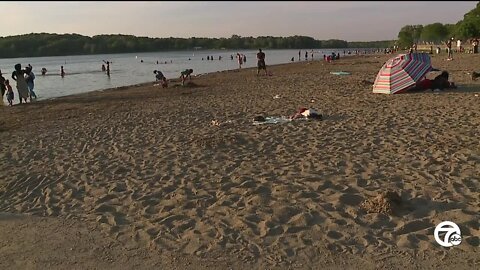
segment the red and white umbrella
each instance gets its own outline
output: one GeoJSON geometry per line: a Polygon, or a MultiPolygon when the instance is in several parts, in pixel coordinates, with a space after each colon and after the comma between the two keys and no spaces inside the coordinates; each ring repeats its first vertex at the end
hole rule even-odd
{"type": "Polygon", "coordinates": [[[383,66],[378,73],[373,86],[373,93],[396,94],[403,92],[413,86],[430,71],[432,70],[430,55],[423,53],[412,53],[410,54],[402,54],[388,60],[383,66]]]}

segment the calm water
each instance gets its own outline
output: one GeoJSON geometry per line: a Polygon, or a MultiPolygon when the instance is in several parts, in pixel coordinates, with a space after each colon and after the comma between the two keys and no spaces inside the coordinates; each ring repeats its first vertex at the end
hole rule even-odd
{"type": "MultiPolygon", "coordinates": [[[[153,69],[161,70],[167,78],[178,78],[181,71],[187,68],[192,68],[195,75],[225,70],[230,70],[239,68],[235,57],[237,51],[223,50],[204,50],[202,51],[187,51],[143,53],[70,56],[0,59],[0,68],[5,78],[9,79],[15,94],[15,99],[14,103],[18,103],[18,95],[15,87],[16,83],[11,77],[14,65],[18,63],[22,64],[22,68],[29,64],[33,65],[33,71],[36,75],[35,86],[35,91],[39,99],[46,99],[91,91],[154,81],[153,69]],[[110,61],[110,78],[101,70],[102,60],[110,61]],[[63,79],[60,75],[60,68],[63,64],[66,74],[63,79]],[[44,66],[48,71],[45,76],[41,76],[41,70],[44,66]],[[206,60],[207,56],[213,56],[215,60],[206,60]],[[234,60],[231,60],[230,55],[234,55],[234,60]],[[218,60],[220,55],[223,60],[218,60]]],[[[294,56],[298,62],[298,50],[265,50],[267,66],[276,64],[289,63],[294,56]]],[[[239,51],[247,56],[247,62],[241,68],[256,67],[256,50],[239,51]]],[[[327,49],[314,50],[314,60],[323,59],[323,54],[329,54],[340,51],[343,57],[343,50],[327,49]]],[[[302,50],[302,61],[304,61],[305,50],[302,50]]],[[[309,49],[309,58],[311,49],[309,49]]]]}

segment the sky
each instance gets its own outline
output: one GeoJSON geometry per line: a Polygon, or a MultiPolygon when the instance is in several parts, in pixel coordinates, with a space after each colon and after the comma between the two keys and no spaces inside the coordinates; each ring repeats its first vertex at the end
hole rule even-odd
{"type": "Polygon", "coordinates": [[[8,36],[32,33],[75,33],[87,36],[103,34],[121,34],[152,37],[230,37],[234,34],[242,36],[282,36],[305,35],[321,40],[338,39],[349,41],[369,41],[397,39],[398,31],[406,24],[455,23],[462,19],[464,14],[474,8],[478,2],[472,1],[439,1],[423,2],[419,1],[343,2],[328,1],[306,2],[297,1],[287,2],[243,2],[235,1],[225,2],[212,1],[194,2],[74,2],[25,2],[7,2],[1,1],[0,36],[8,36]]]}

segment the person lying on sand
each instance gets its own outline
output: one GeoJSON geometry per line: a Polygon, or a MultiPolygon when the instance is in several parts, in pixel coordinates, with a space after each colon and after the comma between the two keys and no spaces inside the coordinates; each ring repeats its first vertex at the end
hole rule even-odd
{"type": "Polygon", "coordinates": [[[315,111],[314,109],[310,108],[306,109],[308,108],[301,107],[294,115],[290,116],[290,118],[288,119],[293,120],[299,118],[318,119],[322,119],[322,115],[315,111]]]}
{"type": "Polygon", "coordinates": [[[433,85],[434,89],[441,89],[439,90],[448,89],[456,89],[457,87],[454,83],[449,81],[449,73],[446,71],[442,71],[441,74],[436,77],[435,78],[433,81],[433,85]]]}
{"type": "Polygon", "coordinates": [[[432,90],[432,91],[436,89],[442,90],[447,89],[455,89],[458,87],[452,82],[448,82],[449,74],[447,71],[443,71],[443,72],[432,80],[424,78],[424,79],[419,81],[415,86],[408,90],[408,91],[413,92],[415,92],[427,90],[432,90]]]}

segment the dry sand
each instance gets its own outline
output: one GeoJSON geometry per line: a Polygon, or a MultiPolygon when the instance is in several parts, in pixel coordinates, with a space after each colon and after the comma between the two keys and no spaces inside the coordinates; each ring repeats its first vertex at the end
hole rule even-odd
{"type": "Polygon", "coordinates": [[[430,92],[389,96],[371,93],[371,86],[362,81],[374,81],[379,68],[390,56],[381,55],[346,58],[331,64],[320,62],[304,62],[268,67],[274,76],[256,76],[253,69],[215,73],[192,79],[196,87],[170,86],[167,90],[148,84],[96,92],[0,109],[0,214],[0,269],[344,269],[479,269],[480,205],[480,81],[471,81],[467,72],[479,67],[480,55],[455,55],[455,61],[444,61],[445,55],[433,56],[434,67],[448,70],[459,89],[440,93],[430,92]],[[324,115],[322,122],[301,120],[280,124],[253,126],[254,116],[289,116],[302,106],[312,106],[324,115]],[[458,223],[464,242],[453,248],[441,248],[432,237],[435,226],[445,219],[458,223]],[[387,191],[397,192],[400,198],[389,203],[375,196],[387,191]],[[331,75],[330,71],[348,71],[348,76],[331,75]]]}

